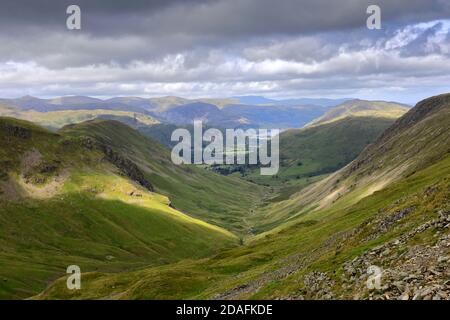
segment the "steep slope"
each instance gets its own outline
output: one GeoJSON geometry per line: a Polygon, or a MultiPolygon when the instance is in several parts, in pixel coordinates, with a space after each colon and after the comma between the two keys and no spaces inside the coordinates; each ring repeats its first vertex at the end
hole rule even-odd
{"type": "Polygon", "coordinates": [[[177,141],[171,141],[171,136],[173,131],[174,131],[178,128],[183,128],[188,129],[192,136],[193,130],[193,125],[189,126],[183,126],[165,123],[161,123],[151,126],[142,126],[138,128],[138,131],[145,136],[157,141],[166,147],[171,148],[177,144],[177,141]]]}
{"type": "Polygon", "coordinates": [[[328,123],[348,117],[371,117],[391,119],[397,119],[408,111],[408,106],[392,102],[378,101],[354,100],[350,100],[339,105],[329,110],[322,116],[307,124],[307,126],[314,126],[328,123]]]}
{"type": "Polygon", "coordinates": [[[62,134],[74,137],[91,137],[119,153],[137,165],[147,180],[151,182],[157,192],[168,196],[173,206],[193,216],[240,234],[246,232],[248,227],[242,220],[267,192],[263,187],[256,186],[240,179],[231,177],[224,177],[204,169],[193,166],[175,166],[170,159],[170,151],[152,139],[146,138],[137,131],[119,122],[102,120],[94,120],[79,124],[67,126],[60,131],[62,134]]]}
{"type": "Polygon", "coordinates": [[[449,276],[448,264],[450,237],[449,228],[450,218],[449,214],[450,162],[448,157],[439,163],[396,183],[356,204],[343,209],[336,206],[301,218],[296,223],[277,232],[269,234],[241,247],[228,250],[210,258],[198,261],[184,261],[177,264],[143,269],[135,272],[117,273],[91,273],[84,276],[85,288],[76,292],[65,289],[65,278],[61,278],[36,298],[43,299],[96,299],[110,297],[117,299],[321,299],[416,299],[432,298],[440,294],[441,299],[450,298],[450,288],[445,284],[449,276]],[[369,290],[366,284],[371,274],[367,272],[370,266],[376,266],[384,269],[381,290],[369,290]]]}
{"type": "MultiPolygon", "coordinates": [[[[65,268],[72,264],[79,265],[84,271],[101,270],[117,271],[151,265],[158,265],[190,258],[200,258],[211,254],[223,248],[236,245],[238,240],[236,236],[225,230],[184,214],[173,207],[169,198],[153,192],[153,185],[136,165],[118,152],[101,141],[82,135],[56,134],[24,121],[7,118],[0,118],[0,225],[0,298],[23,298],[43,289],[52,278],[65,272],[65,268]]],[[[160,152],[159,148],[153,148],[153,152],[160,152]]]]}
{"type": "Polygon", "coordinates": [[[280,163],[281,167],[276,177],[269,177],[259,176],[257,170],[247,174],[245,178],[261,184],[269,184],[273,186],[290,186],[292,193],[299,184],[292,180],[301,180],[307,178],[311,178],[334,172],[343,167],[356,158],[365,147],[376,140],[381,133],[396,120],[370,117],[349,117],[335,122],[301,129],[293,129],[282,132],[279,137],[280,145],[280,163]]]}
{"type": "Polygon", "coordinates": [[[399,119],[378,138],[375,143],[365,149],[357,159],[340,171],[325,179],[296,197],[296,206],[310,208],[314,206],[325,207],[347,194],[351,193],[354,202],[381,189],[387,185],[426,167],[444,157],[448,155],[449,150],[450,132],[448,123],[450,111],[450,94],[430,98],[421,102],[399,119]]]}
{"type": "Polygon", "coordinates": [[[333,172],[355,159],[366,146],[374,142],[379,135],[395,121],[395,119],[389,119],[370,117],[349,117],[330,123],[309,128],[293,130],[287,130],[280,135],[280,157],[285,167],[292,167],[293,164],[304,168],[302,171],[294,172],[299,174],[306,173],[313,175],[321,172],[326,173],[333,172]],[[307,168],[306,167],[314,165],[315,169],[307,168]]]}
{"type": "Polygon", "coordinates": [[[100,298],[105,297],[145,299],[178,298],[213,298],[217,299],[256,298],[367,299],[450,299],[448,260],[450,256],[450,136],[450,94],[426,99],[398,120],[354,161],[323,182],[319,182],[301,194],[267,208],[267,215],[284,215],[291,218],[289,222],[269,232],[257,236],[244,246],[232,249],[200,261],[185,261],[178,264],[145,269],[129,273],[95,273],[86,275],[86,288],[75,293],[65,290],[64,279],[60,279],[37,298],[100,298]],[[383,268],[381,288],[371,291],[367,286],[371,266],[383,268]],[[341,196],[322,205],[323,200],[340,192],[341,196]],[[350,183],[351,187],[344,192],[341,188],[350,183]],[[379,187],[374,193],[373,182],[379,187]],[[311,197],[310,203],[306,203],[306,197],[311,197]]]}

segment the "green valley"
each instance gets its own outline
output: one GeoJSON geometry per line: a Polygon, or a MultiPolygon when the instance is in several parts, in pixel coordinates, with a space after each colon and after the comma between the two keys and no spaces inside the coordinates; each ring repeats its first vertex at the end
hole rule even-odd
{"type": "Polygon", "coordinates": [[[221,248],[238,245],[238,237],[230,232],[204,221],[217,221],[231,229],[245,231],[246,226],[236,222],[246,213],[263,191],[257,188],[249,188],[246,182],[231,178],[224,178],[207,171],[193,167],[176,167],[172,165],[166,149],[121,123],[101,120],[71,126],[58,133],[51,132],[24,121],[2,117],[0,124],[2,149],[0,155],[2,165],[0,203],[1,229],[0,240],[2,244],[0,255],[2,266],[0,273],[3,280],[0,292],[1,297],[26,297],[36,291],[42,290],[51,279],[62,272],[63,267],[76,262],[85,269],[122,270],[152,264],[162,264],[188,258],[199,258],[215,252],[221,248]],[[223,190],[212,193],[205,191],[221,181],[223,190]],[[178,210],[189,210],[194,216],[187,215],[178,210]],[[126,152],[133,161],[121,154],[126,152]],[[171,198],[164,196],[170,191],[171,198]],[[239,196],[234,192],[240,188],[239,196]],[[203,220],[193,218],[202,216],[203,220]]]}
{"type": "Polygon", "coordinates": [[[244,246],[226,250],[211,257],[195,261],[184,261],[174,264],[122,273],[106,273],[96,272],[86,275],[87,289],[79,292],[69,292],[64,285],[63,278],[35,298],[102,298],[108,296],[124,299],[165,299],[169,298],[198,299],[204,298],[223,299],[261,298],[266,299],[282,298],[289,299],[322,299],[383,298],[385,294],[393,298],[404,296],[422,298],[432,294],[446,296],[445,280],[449,276],[445,258],[449,255],[450,195],[449,129],[450,94],[425,100],[401,118],[383,134],[352,163],[324,180],[313,185],[291,198],[265,208],[268,216],[279,216],[278,226],[249,239],[244,246]],[[374,264],[392,270],[384,277],[388,287],[381,291],[371,291],[364,285],[369,276],[365,269],[374,264]],[[416,275],[416,270],[407,268],[430,269],[424,276],[416,275]],[[389,148],[395,145],[415,146],[410,149],[389,148]],[[376,165],[388,159],[391,165],[380,167],[376,165]],[[433,287],[430,281],[437,284],[433,287]]]}
{"type": "Polygon", "coordinates": [[[118,121],[99,119],[67,125],[55,133],[24,120],[0,118],[1,143],[0,158],[0,245],[0,298],[69,299],[357,299],[410,296],[422,297],[447,291],[445,261],[449,253],[450,191],[450,94],[426,99],[399,118],[353,115],[299,129],[284,131],[280,137],[282,167],[277,177],[262,179],[250,170],[243,174],[219,175],[204,167],[191,165],[175,166],[170,159],[170,151],[163,145],[118,121]],[[366,288],[367,270],[372,264],[392,271],[385,278],[388,287],[383,291],[371,291],[366,288]],[[71,264],[78,264],[83,272],[81,290],[70,291],[66,287],[65,268],[71,264]],[[404,274],[415,274],[414,268],[432,269],[427,276],[406,280],[404,274]]]}

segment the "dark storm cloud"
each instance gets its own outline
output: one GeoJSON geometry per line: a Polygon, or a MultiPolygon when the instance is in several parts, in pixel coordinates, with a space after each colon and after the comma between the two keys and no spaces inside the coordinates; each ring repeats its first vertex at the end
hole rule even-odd
{"type": "MultiPolygon", "coordinates": [[[[11,0],[3,0],[0,4],[0,41],[10,44],[0,48],[0,61],[33,59],[44,65],[52,68],[114,62],[119,63],[127,63],[134,60],[150,60],[196,48],[232,47],[252,40],[274,36],[292,36],[365,27],[366,7],[373,2],[369,0],[342,0],[338,1],[322,0],[202,0],[145,1],[141,0],[130,1],[82,0],[27,0],[23,1],[11,0]],[[66,9],[69,4],[78,4],[82,11],[82,31],[68,31],[65,25],[66,9]]],[[[376,2],[381,6],[383,23],[409,23],[432,20],[450,16],[450,6],[446,0],[381,0],[376,2]]]]}
{"type": "Polygon", "coordinates": [[[345,94],[352,91],[371,90],[385,86],[392,90],[401,90],[401,84],[431,86],[430,76],[445,83],[450,72],[445,66],[450,55],[448,22],[439,22],[450,17],[450,1],[446,0],[243,0],[114,1],[108,0],[1,0],[0,8],[0,95],[15,95],[27,89],[27,93],[48,95],[67,94],[115,95],[120,94],[140,95],[148,93],[198,95],[205,94],[226,95],[257,93],[281,94],[312,93],[322,90],[345,94]],[[377,4],[381,7],[383,30],[371,31],[365,29],[368,4],[377,4]],[[71,4],[78,4],[82,11],[82,30],[70,31],[66,29],[66,7],[71,4]]]}
{"type": "Polygon", "coordinates": [[[447,0],[380,0],[376,1],[366,0],[342,0],[338,1],[322,0],[205,0],[146,0],[123,1],[97,0],[2,0],[0,7],[0,23],[3,31],[31,26],[46,27],[57,29],[64,28],[65,10],[70,3],[80,5],[84,16],[83,21],[84,31],[93,34],[110,36],[118,33],[166,34],[183,33],[195,35],[213,34],[219,36],[235,37],[253,35],[265,35],[274,33],[287,34],[294,34],[344,28],[360,27],[365,24],[365,11],[369,4],[377,4],[382,8],[383,18],[386,22],[392,21],[413,22],[445,18],[450,15],[450,6],[447,0]]]}

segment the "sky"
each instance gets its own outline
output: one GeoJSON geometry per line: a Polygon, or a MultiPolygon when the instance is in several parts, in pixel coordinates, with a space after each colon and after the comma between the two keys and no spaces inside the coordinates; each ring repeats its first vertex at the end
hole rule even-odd
{"type": "Polygon", "coordinates": [[[450,0],[444,0],[303,0],[159,0],[155,1],[59,0],[1,0],[0,7],[0,97],[11,98],[27,95],[46,97],[69,95],[85,95],[97,97],[128,96],[150,97],[172,95],[190,98],[256,95],[279,99],[302,97],[346,98],[351,97],[364,99],[397,101],[412,104],[426,97],[450,91],[450,0]],[[68,30],[66,26],[66,7],[76,3],[81,9],[81,30],[68,30]],[[367,7],[376,3],[381,9],[381,30],[370,30],[366,27],[367,7]]]}

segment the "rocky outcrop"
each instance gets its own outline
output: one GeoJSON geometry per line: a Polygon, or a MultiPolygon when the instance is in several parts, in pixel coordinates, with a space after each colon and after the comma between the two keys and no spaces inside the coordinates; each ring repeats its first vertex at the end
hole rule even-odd
{"type": "Polygon", "coordinates": [[[362,229],[366,227],[374,224],[372,232],[366,237],[363,241],[367,242],[374,239],[378,238],[382,235],[391,230],[394,225],[399,221],[414,211],[414,208],[408,207],[403,209],[397,210],[392,213],[385,216],[377,217],[373,220],[369,220],[366,224],[364,224],[360,227],[361,231],[362,229]]]}
{"type": "Polygon", "coordinates": [[[0,130],[3,131],[6,137],[11,136],[20,138],[25,139],[30,139],[32,135],[32,131],[29,129],[19,126],[5,122],[0,122],[0,130]]]}
{"type": "Polygon", "coordinates": [[[105,159],[109,162],[116,166],[122,173],[132,180],[137,182],[148,190],[154,193],[154,188],[152,184],[148,181],[146,179],[143,173],[135,163],[130,160],[114,150],[110,147],[91,138],[87,138],[82,140],[81,144],[86,148],[91,150],[95,148],[101,151],[105,155],[105,159]]]}
{"type": "Polygon", "coordinates": [[[120,169],[122,173],[131,179],[137,182],[151,192],[155,191],[153,185],[145,179],[144,175],[137,165],[128,159],[124,157],[107,146],[102,145],[100,147],[105,155],[106,159],[120,169]]]}
{"type": "Polygon", "coordinates": [[[355,299],[365,298],[374,299],[397,299],[402,300],[415,299],[432,299],[436,300],[445,299],[450,299],[450,235],[444,233],[450,228],[450,211],[440,210],[438,218],[434,219],[391,241],[370,250],[343,265],[344,272],[342,276],[343,288],[353,292],[355,299]],[[382,270],[380,282],[381,286],[372,290],[366,287],[366,283],[370,275],[367,270],[372,266],[378,266],[382,270]],[[433,227],[434,235],[438,240],[433,244],[424,244],[412,245],[407,242],[433,227]]]}
{"type": "Polygon", "coordinates": [[[327,273],[318,271],[314,271],[307,274],[304,278],[304,290],[300,291],[300,295],[298,299],[302,300],[305,294],[308,298],[325,300],[336,299],[332,289],[334,285],[334,281],[330,279],[327,273]]]}

